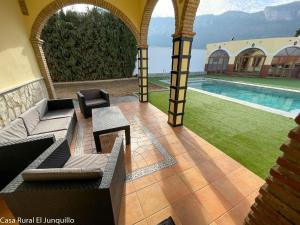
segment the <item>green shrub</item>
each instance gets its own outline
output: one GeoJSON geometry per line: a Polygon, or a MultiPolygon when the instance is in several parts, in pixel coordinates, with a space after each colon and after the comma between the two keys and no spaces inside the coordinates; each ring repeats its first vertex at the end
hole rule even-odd
{"type": "Polygon", "coordinates": [[[108,12],[95,7],[84,13],[69,11],[65,12],[62,10],[51,17],[42,32],[41,38],[44,40],[43,48],[51,76],[54,82],[63,81],[73,81],[92,80],[118,78],[130,77],[134,71],[137,51],[135,37],[122,21],[108,12]]]}

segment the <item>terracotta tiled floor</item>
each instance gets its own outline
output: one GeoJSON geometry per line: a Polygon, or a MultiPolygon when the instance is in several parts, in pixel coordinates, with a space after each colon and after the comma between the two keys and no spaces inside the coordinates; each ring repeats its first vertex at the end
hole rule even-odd
{"type": "MultiPolygon", "coordinates": [[[[125,184],[119,221],[120,225],[130,224],[143,225],[155,225],[171,215],[177,225],[203,225],[207,224],[216,225],[233,225],[242,224],[258,192],[259,187],[263,184],[263,180],[189,130],[184,127],[172,128],[167,123],[167,116],[149,103],[127,102],[118,105],[131,124],[131,145],[127,145],[125,151],[127,173],[134,172],[162,161],[165,159],[158,150],[158,145],[153,143],[145,133],[146,128],[168,153],[176,159],[176,164],[136,179],[130,180],[125,184]]],[[[91,153],[95,152],[94,144],[91,127],[91,119],[84,119],[79,112],[78,117],[80,127],[71,147],[74,154],[91,153]],[[78,135],[81,129],[82,135],[78,135]]],[[[119,134],[112,134],[101,137],[103,152],[109,152],[115,137],[119,134]]]]}

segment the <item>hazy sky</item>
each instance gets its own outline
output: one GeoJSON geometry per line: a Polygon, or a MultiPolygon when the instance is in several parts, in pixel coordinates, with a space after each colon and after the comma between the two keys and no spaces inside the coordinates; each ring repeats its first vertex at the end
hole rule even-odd
{"type": "MultiPolygon", "coordinates": [[[[249,12],[254,12],[262,10],[267,6],[278,5],[286,3],[294,2],[296,0],[200,0],[200,5],[197,12],[197,15],[210,14],[220,14],[230,10],[235,10],[249,12]]],[[[159,0],[157,4],[153,13],[153,17],[163,17],[174,16],[174,13],[172,9],[172,4],[171,0],[159,0]]]]}
{"type": "MultiPolygon", "coordinates": [[[[197,12],[197,15],[210,14],[220,14],[230,10],[236,10],[248,12],[254,12],[262,10],[267,6],[279,5],[286,3],[294,2],[296,0],[200,0],[200,5],[197,12]]],[[[174,12],[171,0],[159,0],[157,4],[153,13],[153,17],[174,17],[174,12]]],[[[85,11],[88,6],[80,4],[66,7],[68,9],[72,9],[78,11],[85,11]]]]}

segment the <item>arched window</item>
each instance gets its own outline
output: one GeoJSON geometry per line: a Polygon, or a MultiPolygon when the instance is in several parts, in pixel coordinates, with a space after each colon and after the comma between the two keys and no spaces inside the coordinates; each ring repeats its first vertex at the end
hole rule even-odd
{"type": "Polygon", "coordinates": [[[274,56],[271,64],[271,68],[269,72],[269,75],[274,76],[285,77],[296,78],[300,78],[300,48],[296,47],[287,47],[279,52],[274,56]]]}
{"type": "Polygon", "coordinates": [[[222,50],[216,50],[209,56],[208,61],[207,72],[210,73],[225,73],[227,70],[227,68],[229,60],[229,56],[226,51],[222,50]]]}
{"type": "Polygon", "coordinates": [[[238,54],[235,61],[234,71],[238,73],[245,74],[260,74],[260,72],[264,63],[266,56],[264,52],[260,49],[256,48],[250,48],[245,50],[238,54]]]}

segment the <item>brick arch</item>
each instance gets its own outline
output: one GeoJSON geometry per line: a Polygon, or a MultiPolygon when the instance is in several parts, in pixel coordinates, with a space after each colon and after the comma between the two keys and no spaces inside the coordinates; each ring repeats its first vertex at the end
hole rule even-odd
{"type": "Polygon", "coordinates": [[[294,45],[288,44],[290,45],[286,45],[280,48],[275,52],[274,56],[275,56],[280,52],[285,49],[288,48],[292,47],[300,49],[300,46],[294,45]]]}
{"type": "Polygon", "coordinates": [[[76,4],[90,4],[108,10],[113,15],[117,17],[125,24],[135,37],[137,44],[139,44],[139,33],[138,29],[133,23],[123,12],[107,1],[105,0],[55,0],[46,6],[39,14],[35,20],[32,26],[31,33],[31,39],[40,39],[40,36],[43,29],[49,18],[56,12],[64,7],[76,4]]]}
{"type": "Polygon", "coordinates": [[[193,27],[196,14],[200,1],[201,0],[186,0],[184,3],[182,15],[180,20],[179,24],[176,25],[176,33],[175,35],[187,36],[188,37],[192,37],[196,34],[193,31],[193,27]]]}
{"type": "MultiPolygon", "coordinates": [[[[145,47],[147,46],[147,42],[149,26],[153,11],[156,5],[159,0],[148,0],[144,9],[141,24],[140,31],[140,45],[141,47],[145,47]]],[[[175,19],[175,29],[176,29],[178,22],[178,10],[176,2],[176,0],[172,0],[173,5],[174,9],[175,19]]]]}
{"type": "Polygon", "coordinates": [[[260,47],[256,46],[254,47],[246,47],[240,50],[239,51],[236,55],[236,57],[240,56],[241,55],[249,50],[254,50],[261,51],[266,57],[268,53],[267,52],[265,49],[259,46],[260,47]]]}
{"type": "Polygon", "coordinates": [[[124,22],[124,23],[132,33],[136,39],[137,45],[140,45],[140,33],[138,29],[128,17],[120,10],[110,3],[105,0],[55,0],[46,6],[39,14],[35,20],[32,26],[30,39],[34,50],[41,73],[44,78],[44,81],[50,98],[56,98],[56,96],[51,76],[48,67],[42,46],[43,41],[41,39],[41,33],[45,25],[50,17],[59,10],[66,6],[77,4],[89,4],[97,6],[105,9],[110,11],[112,15],[117,17],[124,22]]]}

